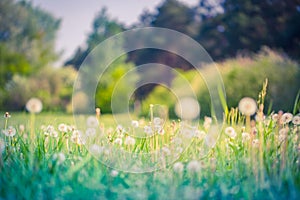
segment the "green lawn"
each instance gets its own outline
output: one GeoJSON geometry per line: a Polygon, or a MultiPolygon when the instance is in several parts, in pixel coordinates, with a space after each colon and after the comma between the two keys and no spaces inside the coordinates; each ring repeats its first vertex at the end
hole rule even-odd
{"type": "MultiPolygon", "coordinates": [[[[29,113],[12,113],[7,124],[16,128],[16,134],[12,137],[1,134],[1,140],[5,145],[0,161],[0,198],[7,199],[87,199],[151,199],[222,199],[296,199],[300,194],[300,180],[299,125],[291,121],[282,124],[267,116],[264,121],[258,121],[250,127],[244,127],[243,117],[239,115],[232,116],[230,124],[224,122],[221,134],[217,137],[207,137],[214,134],[215,129],[205,126],[201,121],[201,126],[197,130],[177,121],[168,122],[161,126],[164,132],[155,129],[155,134],[145,139],[135,138],[135,143],[128,143],[130,136],[134,131],[143,131],[144,126],[149,126],[148,122],[139,121],[138,127],[128,126],[123,129],[115,127],[112,115],[104,115],[100,117],[100,129],[96,131],[96,137],[86,139],[84,145],[78,140],[74,130],[59,131],[58,125],[62,123],[70,125],[74,124],[72,115],[49,113],[42,113],[35,116],[34,136],[30,131],[31,117],[29,113]],[[134,169],[131,164],[137,167],[149,168],[151,172],[137,173],[127,173],[121,169],[134,169]],[[170,159],[182,146],[174,138],[186,144],[174,161],[170,159]],[[91,149],[93,144],[97,144],[92,147],[113,147],[108,154],[96,148],[91,149]],[[209,149],[207,145],[212,140],[217,140],[216,145],[209,149]],[[119,153],[119,149],[127,151],[125,158],[119,153]],[[156,150],[163,154],[146,156],[156,150]],[[142,164],[135,163],[134,156],[139,157],[142,164]],[[40,129],[42,125],[46,126],[53,125],[51,129],[40,129]],[[25,130],[18,129],[20,124],[25,125],[25,130]],[[185,139],[186,135],[191,133],[192,137],[185,139]]],[[[0,129],[4,130],[5,118],[1,116],[0,129]]],[[[158,123],[152,118],[153,124],[158,123]]],[[[84,135],[86,130],[81,130],[84,135]]],[[[86,115],[81,118],[86,119],[86,115]]]]}

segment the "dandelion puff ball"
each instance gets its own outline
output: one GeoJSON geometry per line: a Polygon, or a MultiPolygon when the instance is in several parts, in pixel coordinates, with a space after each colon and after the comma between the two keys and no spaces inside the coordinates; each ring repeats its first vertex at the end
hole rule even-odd
{"type": "Polygon", "coordinates": [[[179,99],[175,107],[175,111],[176,115],[182,119],[186,120],[190,120],[194,119],[199,116],[200,112],[200,106],[198,102],[198,101],[193,98],[189,97],[184,97],[186,98],[179,99]]]}
{"type": "Polygon", "coordinates": [[[30,98],[26,104],[26,109],[31,113],[40,113],[42,110],[43,106],[41,100],[37,98],[31,98],[31,100],[30,98]]]}
{"type": "Polygon", "coordinates": [[[240,111],[243,115],[250,116],[254,114],[257,110],[257,104],[255,100],[249,97],[245,97],[241,99],[239,103],[238,107],[240,111]]]}

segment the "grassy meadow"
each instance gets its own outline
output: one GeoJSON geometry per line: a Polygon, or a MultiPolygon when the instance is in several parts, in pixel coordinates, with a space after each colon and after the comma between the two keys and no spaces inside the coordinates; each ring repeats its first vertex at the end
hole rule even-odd
{"type": "Polygon", "coordinates": [[[246,102],[246,109],[241,107],[229,109],[222,125],[221,133],[214,138],[208,136],[217,130],[213,128],[213,119],[209,117],[201,117],[199,126],[192,127],[187,122],[176,120],[165,120],[150,114],[149,120],[135,120],[127,127],[119,125],[114,125],[114,118],[110,115],[81,116],[87,123],[84,129],[78,130],[74,125],[73,115],[50,113],[31,114],[27,113],[3,113],[0,122],[2,131],[0,139],[0,195],[1,199],[84,199],[88,197],[92,199],[179,199],[259,199],[296,199],[300,194],[300,145],[299,132],[300,116],[295,113],[273,113],[266,117],[262,111],[262,101],[246,102]],[[111,163],[107,164],[104,159],[112,158],[123,165],[124,158],[115,156],[108,151],[127,150],[129,157],[125,158],[130,162],[134,156],[141,156],[140,161],[148,164],[154,161],[152,156],[149,161],[145,155],[154,151],[161,151],[159,166],[143,173],[129,173],[121,169],[113,168],[111,163]],[[148,136],[144,138],[135,138],[131,133],[141,129],[148,136]],[[213,143],[207,151],[203,152],[212,139],[213,143]],[[249,118],[253,111],[256,112],[256,117],[249,118]],[[177,155],[174,160],[168,160],[173,154],[177,155]],[[189,143],[181,149],[183,142],[189,143]]]}

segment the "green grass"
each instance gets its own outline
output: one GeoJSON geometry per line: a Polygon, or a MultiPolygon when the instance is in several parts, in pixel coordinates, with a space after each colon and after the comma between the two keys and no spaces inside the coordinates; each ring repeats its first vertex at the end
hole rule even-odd
{"type": "MultiPolygon", "coordinates": [[[[58,132],[59,123],[74,124],[72,115],[41,113],[36,116],[34,136],[30,132],[30,122],[31,118],[28,113],[11,113],[12,117],[8,119],[8,125],[16,127],[18,133],[13,137],[8,137],[1,133],[0,138],[7,144],[0,158],[0,199],[142,199],[263,199],[296,199],[300,194],[300,176],[299,127],[290,122],[284,125],[275,122],[267,115],[265,122],[255,122],[257,132],[249,132],[251,137],[248,141],[243,142],[242,133],[244,124],[242,118],[238,120],[229,120],[231,124],[225,124],[217,143],[210,151],[203,151],[206,147],[205,137],[194,137],[189,140],[181,140],[190,144],[180,156],[177,161],[183,164],[183,172],[173,167],[173,162],[160,166],[160,170],[144,173],[128,173],[108,167],[100,161],[105,155],[97,159],[89,153],[84,145],[80,145],[71,142],[72,130],[65,133],[58,132]],[[58,134],[57,138],[45,135],[41,129],[41,125],[53,125],[58,134]],[[225,134],[225,127],[233,126],[237,134],[236,138],[231,138],[225,134]],[[280,140],[279,133],[284,127],[288,128],[286,140],[280,140]],[[65,159],[57,160],[57,153],[63,153],[65,159]],[[20,124],[25,125],[25,131],[21,132],[18,128],[20,124]],[[258,146],[254,145],[252,141],[262,139],[258,146]],[[263,163],[259,160],[259,155],[263,155],[263,163]],[[190,163],[195,160],[196,166],[190,163]],[[258,153],[261,148],[263,153],[258,153]]],[[[133,127],[125,127],[125,133],[121,147],[115,144],[116,139],[121,137],[113,126],[113,132],[109,132],[109,127],[114,125],[114,121],[111,115],[103,115],[100,119],[101,128],[105,131],[102,135],[97,131],[97,137],[87,142],[113,146],[117,149],[122,148],[128,151],[133,152],[140,156],[156,149],[167,147],[173,153],[176,146],[171,142],[174,137],[181,137],[179,132],[186,129],[177,122],[167,122],[164,127],[165,135],[158,135],[145,139],[136,139],[136,143],[131,147],[124,145],[125,136],[133,131],[133,127]]],[[[5,118],[1,117],[0,122],[0,129],[4,129],[5,118]]],[[[207,132],[201,123],[199,130],[207,132]]],[[[152,160],[141,160],[146,163],[151,164],[152,160]]],[[[144,125],[139,124],[141,128],[136,130],[142,130],[144,125]]],[[[115,160],[121,162],[122,158],[115,160]]]]}

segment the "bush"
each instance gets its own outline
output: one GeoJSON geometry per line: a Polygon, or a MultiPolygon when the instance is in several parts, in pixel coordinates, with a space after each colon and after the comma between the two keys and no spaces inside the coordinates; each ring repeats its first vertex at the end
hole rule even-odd
{"type": "Polygon", "coordinates": [[[37,97],[41,99],[43,103],[43,110],[60,111],[64,111],[70,102],[73,90],[73,84],[77,74],[75,70],[71,67],[63,68],[54,68],[46,67],[29,77],[19,76],[21,75],[15,75],[12,79],[6,86],[6,90],[8,94],[6,102],[4,106],[5,110],[19,110],[24,109],[27,100],[32,97],[37,97]]]}
{"type": "MultiPolygon", "coordinates": [[[[237,107],[239,100],[243,97],[248,96],[257,99],[259,93],[262,87],[262,84],[267,77],[269,82],[266,100],[265,113],[270,105],[272,106],[272,110],[278,111],[280,109],[287,111],[292,111],[295,98],[299,90],[300,80],[300,69],[297,63],[282,55],[276,52],[266,48],[264,48],[261,52],[251,57],[239,57],[227,60],[221,63],[216,63],[223,79],[227,98],[227,103],[229,107],[237,107]]],[[[185,76],[186,78],[197,93],[198,98],[201,108],[201,115],[210,115],[210,96],[207,88],[201,76],[194,70],[186,72],[181,72],[180,74],[185,76]]],[[[167,105],[170,109],[170,113],[172,114],[176,98],[169,98],[169,90],[157,88],[149,95],[143,103],[147,105],[154,99],[161,99],[160,103],[167,105]]],[[[172,82],[172,88],[179,88],[181,83],[178,76],[172,82]]],[[[144,115],[146,112],[146,108],[144,105],[143,110],[144,115]]],[[[208,75],[211,72],[206,71],[208,75]]],[[[203,70],[209,70],[209,66],[208,69],[203,70]]]]}

